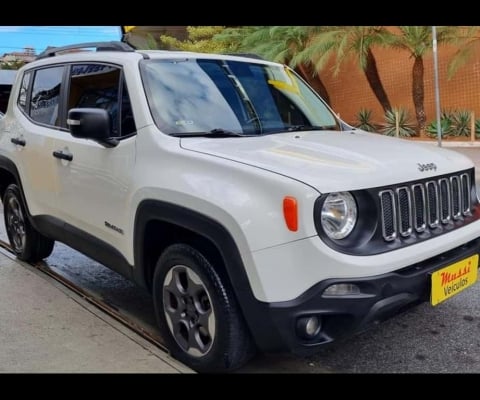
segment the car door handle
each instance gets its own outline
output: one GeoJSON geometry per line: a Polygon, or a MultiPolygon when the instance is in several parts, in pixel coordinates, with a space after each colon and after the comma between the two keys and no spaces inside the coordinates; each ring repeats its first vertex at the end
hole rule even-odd
{"type": "Polygon", "coordinates": [[[64,160],[68,161],[72,161],[73,159],[73,155],[69,153],[65,153],[62,151],[54,151],[53,154],[54,157],[64,160]]]}
{"type": "Polygon", "coordinates": [[[18,138],[11,138],[11,142],[16,145],[18,145],[24,147],[26,145],[26,141],[24,139],[18,138]]]}

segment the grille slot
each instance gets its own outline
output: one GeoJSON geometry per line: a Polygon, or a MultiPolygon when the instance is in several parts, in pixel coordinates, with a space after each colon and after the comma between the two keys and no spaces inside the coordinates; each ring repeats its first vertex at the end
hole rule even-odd
{"type": "Polygon", "coordinates": [[[399,220],[399,232],[401,236],[406,237],[410,235],[412,231],[412,204],[411,199],[410,192],[408,187],[401,187],[397,189],[398,210],[399,220]]]}
{"type": "Polygon", "coordinates": [[[450,178],[451,196],[451,210],[453,219],[458,220],[461,216],[461,211],[462,207],[461,205],[462,201],[461,197],[460,178],[457,176],[453,176],[450,178]]]}
{"type": "Polygon", "coordinates": [[[440,202],[440,219],[443,224],[447,224],[450,220],[451,201],[450,194],[450,188],[448,179],[443,178],[438,181],[439,188],[440,202]]]}
{"type": "Polygon", "coordinates": [[[471,215],[471,201],[470,197],[471,187],[470,174],[464,173],[460,175],[453,175],[435,180],[431,180],[404,185],[396,188],[382,190],[378,193],[380,202],[382,234],[385,241],[392,241],[399,237],[407,238],[414,232],[421,233],[428,229],[433,229],[450,224],[454,221],[461,221],[465,217],[471,215]]]}
{"type": "Polygon", "coordinates": [[[420,184],[412,184],[413,200],[413,208],[414,216],[413,214],[414,227],[417,232],[423,232],[426,228],[426,221],[427,215],[426,208],[425,187],[420,184]]]}
{"type": "Polygon", "coordinates": [[[440,213],[439,206],[439,200],[437,183],[434,181],[428,181],[426,185],[428,197],[428,224],[430,228],[436,228],[439,224],[439,217],[440,213]]]}
{"type": "Polygon", "coordinates": [[[465,215],[471,215],[471,204],[470,195],[471,187],[470,178],[468,174],[465,173],[461,175],[462,204],[462,213],[465,215]]]}
{"type": "Polygon", "coordinates": [[[396,212],[394,192],[391,190],[386,190],[379,193],[380,201],[382,212],[382,232],[383,236],[386,241],[391,241],[395,239],[397,235],[396,232],[397,228],[396,219],[396,212]]]}

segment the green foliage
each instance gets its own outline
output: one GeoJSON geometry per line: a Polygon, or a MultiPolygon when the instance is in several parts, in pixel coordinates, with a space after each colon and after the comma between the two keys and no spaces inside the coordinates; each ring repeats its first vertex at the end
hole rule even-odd
{"type": "MultiPolygon", "coordinates": [[[[221,34],[216,36],[216,40],[228,40],[228,43],[236,42],[237,49],[241,52],[249,52],[261,55],[264,58],[272,61],[289,64],[293,69],[298,63],[295,57],[308,46],[311,38],[316,33],[322,30],[322,27],[312,26],[258,26],[254,27],[245,27],[238,29],[230,29],[221,34]]],[[[312,60],[307,60],[307,65],[312,60]]]]}
{"type": "Polygon", "coordinates": [[[403,108],[393,108],[385,112],[384,119],[385,121],[382,125],[380,131],[384,134],[390,136],[396,136],[397,116],[398,111],[398,117],[399,137],[410,137],[415,135],[414,124],[411,123],[407,110],[403,108]]]}
{"type": "MultiPolygon", "coordinates": [[[[454,117],[454,111],[450,110],[443,110],[440,117],[441,129],[442,133],[442,137],[446,137],[453,136],[455,131],[453,123],[454,117]]],[[[437,137],[437,127],[438,125],[436,120],[434,120],[426,127],[426,131],[428,136],[433,137],[437,137]]]]}
{"type": "MultiPolygon", "coordinates": [[[[440,120],[441,128],[441,133],[442,137],[447,137],[452,135],[452,120],[448,117],[446,118],[442,116],[440,120]]],[[[433,120],[428,126],[427,124],[426,130],[427,136],[432,137],[437,137],[438,134],[437,131],[438,124],[436,120],[433,120]]]]}
{"type": "Polygon", "coordinates": [[[471,130],[470,122],[471,118],[471,114],[470,111],[464,110],[457,110],[453,115],[454,136],[470,136],[471,130]]]}
{"type": "Polygon", "coordinates": [[[472,26],[468,27],[459,27],[454,44],[458,48],[448,66],[448,79],[452,78],[461,66],[462,67],[474,54],[474,49],[480,45],[480,27],[476,26],[472,26]]]}
{"type": "Polygon", "coordinates": [[[250,49],[244,49],[243,43],[250,34],[255,31],[259,27],[241,26],[242,27],[231,28],[227,28],[218,33],[213,36],[212,40],[220,45],[224,48],[226,53],[236,53],[241,52],[250,51],[250,49]]]}
{"type": "Polygon", "coordinates": [[[21,60],[13,60],[11,61],[6,61],[0,62],[0,69],[9,70],[17,70],[27,63],[21,60]]]}
{"type": "Polygon", "coordinates": [[[157,42],[154,38],[149,32],[147,35],[147,38],[146,49],[151,50],[158,50],[159,48],[159,46],[157,42]]]}
{"type": "MultiPolygon", "coordinates": [[[[432,51],[433,44],[432,37],[432,26],[399,26],[399,33],[393,33],[390,39],[388,39],[389,45],[391,47],[407,51],[413,58],[418,57],[422,57],[432,51]]],[[[437,41],[439,45],[448,43],[453,44],[457,43],[461,28],[456,26],[439,26],[437,29],[437,41]]]]}
{"type": "Polygon", "coordinates": [[[476,119],[475,124],[475,134],[476,138],[480,138],[480,119],[476,119]]]}
{"type": "Polygon", "coordinates": [[[380,26],[324,26],[322,30],[316,32],[311,38],[307,47],[295,57],[295,61],[300,62],[307,60],[312,60],[315,64],[316,69],[320,70],[324,68],[327,62],[333,58],[335,61],[333,69],[335,76],[339,72],[342,64],[352,58],[356,60],[359,67],[364,71],[367,69],[367,60],[370,49],[375,46],[380,46],[384,47],[389,45],[391,36],[385,28],[380,26]]]}
{"type": "MultiPolygon", "coordinates": [[[[442,134],[442,137],[469,137],[471,133],[471,113],[467,110],[443,110],[440,118],[442,134]]],[[[437,121],[433,120],[426,128],[427,135],[431,137],[437,137],[437,121]]],[[[480,125],[479,130],[480,132],[480,125]]]]}
{"type": "Polygon", "coordinates": [[[371,120],[371,118],[372,110],[362,108],[358,113],[356,116],[356,121],[357,119],[355,126],[358,128],[368,132],[373,132],[377,131],[377,129],[375,125],[371,120]]]}
{"type": "Polygon", "coordinates": [[[226,28],[223,26],[188,26],[187,29],[188,36],[187,40],[183,41],[171,36],[165,35],[160,36],[160,48],[206,53],[224,53],[229,51],[228,46],[221,42],[213,39],[215,35],[222,33],[226,28]]]}
{"type": "Polygon", "coordinates": [[[422,57],[432,47],[431,28],[430,26],[399,26],[400,34],[393,36],[391,45],[396,48],[408,51],[412,57],[422,57]]]}

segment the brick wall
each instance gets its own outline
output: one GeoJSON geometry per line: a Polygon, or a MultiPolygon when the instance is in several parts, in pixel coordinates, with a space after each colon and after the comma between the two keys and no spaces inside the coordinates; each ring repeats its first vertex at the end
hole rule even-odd
{"type": "MultiPolygon", "coordinates": [[[[354,123],[356,115],[361,108],[371,109],[374,123],[383,122],[383,111],[369,86],[364,74],[360,69],[357,64],[353,62],[343,65],[339,74],[335,77],[328,68],[321,72],[322,79],[328,91],[333,109],[347,122],[354,123]]],[[[456,49],[446,46],[438,46],[439,85],[442,109],[467,109],[475,112],[475,118],[480,118],[480,46],[477,46],[469,60],[449,81],[447,77],[447,67],[456,49]]],[[[411,93],[413,60],[406,51],[388,49],[376,49],[374,52],[380,76],[392,106],[407,108],[412,121],[416,121],[411,93]]],[[[425,109],[427,117],[427,124],[436,118],[435,109],[433,56],[431,52],[424,57],[425,109]]]]}

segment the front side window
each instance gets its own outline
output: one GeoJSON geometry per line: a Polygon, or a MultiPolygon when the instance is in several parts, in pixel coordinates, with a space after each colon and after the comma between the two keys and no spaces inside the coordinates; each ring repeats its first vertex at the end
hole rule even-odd
{"type": "Polygon", "coordinates": [[[111,137],[120,137],[129,135],[135,132],[135,126],[129,95],[120,68],[108,65],[100,64],[76,64],[71,67],[67,108],[69,110],[73,108],[101,108],[106,110],[109,114],[111,126],[111,137]]]}
{"type": "Polygon", "coordinates": [[[175,135],[202,132],[228,131],[238,134],[253,135],[283,132],[298,129],[339,129],[338,123],[332,112],[318,96],[290,69],[284,66],[222,60],[184,59],[186,60],[144,60],[141,64],[141,72],[150,108],[156,124],[165,133],[175,135]]]}
{"type": "Polygon", "coordinates": [[[58,116],[59,102],[62,78],[63,76],[64,66],[58,67],[46,68],[35,71],[32,93],[30,103],[30,117],[35,121],[47,125],[56,126],[60,126],[60,122],[58,116]]]}

